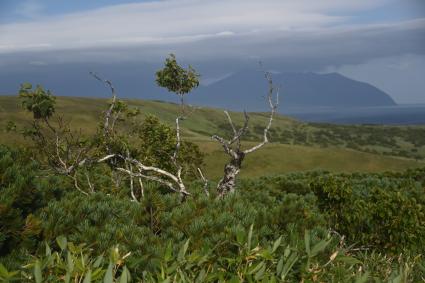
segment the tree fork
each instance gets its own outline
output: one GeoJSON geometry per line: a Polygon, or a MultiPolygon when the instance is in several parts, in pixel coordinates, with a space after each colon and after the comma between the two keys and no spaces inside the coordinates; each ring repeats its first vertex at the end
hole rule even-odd
{"type": "Polygon", "coordinates": [[[218,141],[222,146],[226,154],[230,155],[230,160],[224,167],[224,175],[217,185],[217,189],[218,197],[221,198],[230,193],[234,193],[236,185],[236,178],[240,171],[242,163],[246,155],[259,149],[267,143],[269,142],[268,135],[279,101],[279,89],[274,86],[270,72],[265,72],[265,77],[268,83],[268,90],[267,99],[270,110],[270,114],[268,122],[263,131],[263,140],[258,144],[246,150],[241,150],[241,139],[245,134],[248,128],[249,117],[245,111],[244,114],[245,119],[244,124],[238,131],[236,128],[229,113],[225,110],[224,112],[233,132],[233,136],[231,139],[227,140],[217,135],[212,136],[212,139],[218,141]],[[274,101],[273,95],[276,91],[276,97],[274,101]]]}

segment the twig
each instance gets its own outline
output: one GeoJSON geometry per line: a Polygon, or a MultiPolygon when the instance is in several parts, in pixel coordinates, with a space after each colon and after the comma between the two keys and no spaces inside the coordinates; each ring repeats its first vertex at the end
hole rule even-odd
{"type": "Polygon", "coordinates": [[[204,182],[204,186],[203,188],[206,195],[208,196],[210,195],[208,189],[208,181],[204,176],[204,175],[199,167],[198,166],[197,170],[199,173],[201,178],[204,182]]]}

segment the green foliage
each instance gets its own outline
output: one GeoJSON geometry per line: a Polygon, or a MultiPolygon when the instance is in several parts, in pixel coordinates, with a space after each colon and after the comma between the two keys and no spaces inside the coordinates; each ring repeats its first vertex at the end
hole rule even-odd
{"type": "Polygon", "coordinates": [[[63,194],[63,190],[60,189],[61,179],[56,177],[49,177],[41,180],[36,177],[41,173],[38,165],[28,153],[13,150],[0,145],[0,253],[6,255],[22,246],[28,248],[32,248],[37,245],[41,228],[41,223],[36,214],[40,209],[46,206],[48,202],[58,198],[63,194]]]}
{"type": "Polygon", "coordinates": [[[4,265],[0,264],[0,278],[1,282],[7,283],[11,282],[18,281],[20,276],[19,275],[19,271],[8,271],[4,265]]]}
{"type": "MultiPolygon", "coordinates": [[[[112,136],[106,140],[101,132],[97,134],[95,142],[98,147],[98,156],[106,155],[106,147],[112,152],[126,156],[128,153],[132,157],[142,162],[147,166],[154,166],[173,173],[177,169],[171,159],[175,150],[176,144],[176,131],[166,124],[162,122],[155,116],[151,115],[147,115],[141,122],[135,121],[126,124],[124,119],[121,129],[117,129],[112,136]]],[[[197,178],[197,168],[204,167],[204,155],[196,144],[188,141],[182,141],[177,160],[182,167],[182,175],[185,180],[192,180],[197,178]]],[[[115,159],[110,162],[113,167],[118,165],[123,161],[119,159],[115,159]]]]}
{"type": "Polygon", "coordinates": [[[370,246],[394,253],[407,250],[412,252],[423,253],[425,245],[425,207],[424,188],[414,181],[406,178],[383,177],[379,179],[369,177],[360,179],[353,176],[330,176],[322,177],[311,184],[312,189],[318,197],[320,209],[326,213],[335,230],[347,236],[350,240],[355,241],[362,245],[370,246]]]}
{"type": "MultiPolygon", "coordinates": [[[[141,123],[136,118],[140,112],[138,108],[130,109],[124,101],[118,100],[109,106],[106,118],[107,122],[102,121],[99,125],[97,134],[91,137],[84,136],[79,132],[74,131],[60,116],[55,124],[48,121],[54,111],[53,104],[55,97],[48,92],[44,92],[41,86],[31,93],[31,85],[23,84],[19,94],[27,110],[35,112],[32,127],[25,131],[25,136],[31,138],[35,145],[35,151],[39,160],[47,165],[58,173],[70,178],[74,184],[75,188],[84,193],[91,192],[99,185],[99,178],[90,178],[90,175],[102,173],[111,176],[116,190],[121,185],[119,173],[113,171],[118,167],[126,167],[127,165],[121,157],[115,157],[108,160],[109,170],[103,168],[95,160],[112,153],[122,156],[136,158],[148,166],[154,166],[173,173],[177,170],[172,158],[176,145],[176,131],[153,116],[147,116],[141,123]],[[42,115],[39,104],[52,106],[51,111],[42,115]],[[43,118],[40,124],[39,118],[43,118]],[[50,100],[51,104],[47,104],[50,100]]],[[[190,142],[182,142],[177,160],[182,168],[182,177],[187,180],[194,180],[197,176],[197,168],[203,166],[203,156],[198,146],[190,142]]],[[[125,184],[130,181],[124,176],[125,184]]],[[[110,190],[100,187],[103,192],[110,190]]],[[[105,182],[101,181],[101,185],[105,185],[105,182]]],[[[193,75],[191,70],[188,74],[193,75]]]]}
{"type": "MultiPolygon", "coordinates": [[[[194,196],[188,201],[181,203],[178,195],[162,193],[159,187],[147,184],[144,200],[140,203],[130,202],[116,193],[112,196],[108,196],[102,193],[98,193],[87,196],[79,194],[69,194],[60,200],[49,202],[46,206],[37,216],[41,221],[41,238],[52,244],[57,236],[66,235],[72,242],[88,242],[94,250],[100,253],[112,245],[119,244],[124,251],[133,251],[135,255],[140,255],[140,261],[147,266],[151,266],[163,249],[164,241],[180,242],[191,236],[193,248],[213,247],[231,237],[235,237],[240,229],[246,228],[253,223],[262,234],[263,239],[273,238],[286,231],[302,234],[305,228],[312,229],[325,223],[323,217],[318,211],[315,204],[315,198],[311,196],[305,199],[293,194],[284,194],[278,198],[259,191],[254,188],[247,187],[242,194],[233,196],[221,201],[216,201],[205,196],[202,191],[193,191],[198,186],[194,184],[192,189],[194,196]]],[[[228,244],[220,244],[216,251],[224,255],[234,248],[228,244]]]]}
{"type": "Polygon", "coordinates": [[[136,272],[128,263],[133,256],[131,253],[123,254],[117,245],[110,250],[109,261],[103,254],[95,255],[89,247],[83,244],[77,245],[68,241],[63,236],[56,239],[57,243],[62,242],[59,249],[52,250],[47,244],[44,253],[30,260],[24,267],[16,271],[9,271],[0,264],[0,279],[6,282],[18,280],[22,282],[56,282],[64,280],[64,282],[102,282],[106,283],[145,282],[357,282],[411,282],[420,278],[415,272],[422,264],[417,258],[413,260],[399,255],[397,264],[393,264],[394,258],[388,258],[375,254],[369,260],[360,254],[353,254],[345,247],[338,244],[338,239],[328,234],[323,236],[305,230],[303,239],[298,238],[294,240],[283,236],[260,245],[252,225],[248,230],[240,229],[236,237],[227,239],[234,248],[232,253],[225,257],[217,253],[215,248],[192,248],[190,239],[177,243],[169,242],[151,269],[147,269],[145,265],[139,266],[140,272],[136,272]],[[378,261],[380,268],[375,268],[378,261]]]}
{"type": "Polygon", "coordinates": [[[41,174],[36,162],[29,160],[29,154],[6,148],[0,148],[0,178],[2,254],[8,256],[0,258],[4,268],[0,275],[4,278],[35,278],[35,271],[44,283],[67,277],[78,280],[92,277],[92,283],[109,277],[117,281],[124,272],[124,263],[111,267],[106,259],[100,267],[102,276],[95,280],[93,265],[97,258],[118,245],[121,254],[132,253],[125,260],[128,272],[133,279],[138,278],[150,282],[175,279],[207,282],[235,280],[239,282],[285,280],[289,281],[346,282],[354,281],[359,277],[378,282],[393,280],[417,281],[423,274],[421,267],[424,263],[420,256],[423,251],[423,204],[424,170],[412,170],[402,173],[334,175],[324,172],[300,173],[240,181],[238,193],[219,201],[213,195],[206,197],[197,182],[189,186],[193,196],[182,204],[179,197],[152,183],[145,183],[145,196],[140,203],[129,201],[125,190],[119,187],[112,190],[101,167],[92,172],[98,192],[87,196],[77,193],[64,193],[73,189],[71,184],[58,177],[38,178],[41,174]],[[36,255],[27,268],[17,273],[13,271],[28,262],[29,254],[36,255]],[[328,235],[326,227],[330,227],[346,239],[328,235]],[[54,250],[51,257],[45,254],[44,241],[54,250]],[[351,245],[369,248],[366,252],[351,251],[351,245]],[[88,246],[75,245],[75,254],[69,243],[87,243],[88,246]],[[68,262],[73,262],[74,268],[69,272],[68,262]]]}
{"type": "Polygon", "coordinates": [[[33,91],[31,83],[22,83],[19,91],[19,95],[22,100],[22,106],[28,111],[33,113],[34,119],[48,119],[52,116],[55,111],[55,98],[49,90],[45,91],[42,86],[38,85],[36,87],[33,91]]]}
{"type": "MultiPolygon", "coordinates": [[[[176,148],[176,131],[155,117],[147,115],[144,120],[136,119],[140,111],[119,100],[110,108],[109,123],[101,123],[94,137],[77,136],[60,117],[55,125],[50,119],[55,111],[55,97],[39,85],[33,90],[31,84],[22,84],[20,91],[23,107],[34,114],[33,127],[27,132],[36,143],[38,152],[23,152],[0,146],[0,280],[28,282],[129,282],[133,280],[148,282],[356,282],[376,281],[403,282],[416,281],[424,277],[425,217],[425,168],[401,173],[334,175],[324,172],[311,172],[244,180],[234,195],[218,200],[213,192],[206,197],[198,182],[188,184],[191,197],[184,200],[155,183],[145,182],[144,192],[136,192],[135,201],[129,201],[129,178],[113,170],[119,166],[131,166],[120,157],[109,158],[107,165],[98,163],[96,158],[112,153],[135,158],[148,165],[175,172],[176,166],[171,158],[176,148]],[[74,187],[82,191],[76,184],[86,178],[88,183],[87,192],[69,193],[74,187]],[[42,170],[45,161],[58,173],[71,179],[66,179],[42,170]],[[111,254],[108,261],[104,256],[109,249],[111,254]]],[[[379,129],[394,137],[387,140],[359,127],[354,137],[342,126],[329,129],[329,125],[320,125],[314,131],[309,124],[296,123],[284,142],[338,146],[341,141],[347,146],[365,151],[378,152],[377,146],[395,147],[399,155],[418,154],[422,141],[411,142],[415,149],[398,148],[396,136],[400,131],[394,127],[379,129]]],[[[163,69],[157,72],[157,83],[180,96],[183,107],[183,96],[199,85],[199,75],[191,67],[184,69],[178,65],[174,55],[169,55],[163,69]]],[[[194,180],[197,168],[203,165],[203,156],[198,146],[190,142],[182,142],[177,161],[182,167],[185,181],[194,180]]],[[[287,127],[274,129],[270,134],[278,138],[289,131],[287,127]]],[[[262,134],[255,123],[249,133],[249,140],[262,134]]],[[[413,139],[418,135],[403,133],[405,140],[413,139]]],[[[16,130],[16,124],[9,124],[10,132],[16,130]]]]}
{"type": "Polygon", "coordinates": [[[158,85],[167,89],[168,91],[173,92],[180,96],[190,92],[193,89],[199,86],[199,74],[190,66],[186,69],[182,68],[177,62],[174,54],[170,54],[168,58],[166,58],[165,67],[156,73],[156,81],[158,85]]]}
{"type": "Polygon", "coordinates": [[[161,123],[157,117],[149,115],[137,129],[140,140],[136,148],[139,148],[138,157],[143,159],[141,160],[148,165],[160,167],[169,170],[173,168],[171,157],[176,146],[175,132],[168,125],[161,123]]]}
{"type": "MultiPolygon", "coordinates": [[[[156,166],[172,172],[175,171],[175,167],[171,159],[176,146],[176,131],[160,121],[157,117],[149,115],[145,118],[143,122],[133,130],[137,132],[138,140],[135,151],[137,152],[135,157],[142,161],[146,165],[156,166]]],[[[182,176],[194,179],[196,176],[196,169],[203,166],[203,162],[204,154],[202,153],[197,145],[191,142],[183,141],[179,152],[178,159],[183,168],[182,176]]]]}
{"type": "Polygon", "coordinates": [[[152,245],[149,240],[149,236],[152,234],[148,225],[150,220],[148,216],[137,203],[128,201],[126,198],[122,199],[106,195],[102,193],[98,193],[87,196],[75,193],[68,196],[57,202],[50,202],[40,214],[40,219],[42,220],[43,234],[44,239],[52,243],[55,238],[61,235],[67,235],[70,241],[77,242],[88,242],[98,252],[104,251],[118,242],[123,249],[130,250],[143,249],[144,246],[149,247],[152,245]]]}
{"type": "Polygon", "coordinates": [[[124,283],[131,282],[131,275],[124,263],[125,259],[131,254],[122,254],[117,246],[110,249],[109,259],[103,255],[93,255],[92,250],[84,244],[76,245],[72,242],[68,242],[64,236],[56,238],[60,248],[54,251],[46,243],[44,255],[34,259],[23,267],[25,268],[21,271],[20,278],[21,282],[58,282],[62,281],[67,282],[79,282],[88,283],[93,282],[116,283],[124,283]]]}
{"type": "Polygon", "coordinates": [[[17,130],[17,126],[15,122],[9,120],[7,123],[6,128],[5,127],[6,132],[16,132],[17,130]]]}

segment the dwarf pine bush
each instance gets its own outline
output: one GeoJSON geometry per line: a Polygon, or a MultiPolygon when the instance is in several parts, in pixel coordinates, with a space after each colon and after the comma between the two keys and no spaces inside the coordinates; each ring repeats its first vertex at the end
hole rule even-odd
{"type": "Polygon", "coordinates": [[[182,203],[179,196],[154,183],[146,183],[144,199],[140,202],[129,201],[127,194],[118,188],[111,188],[101,168],[93,173],[98,191],[88,196],[76,192],[65,177],[43,174],[44,168],[31,158],[31,153],[0,146],[0,248],[0,280],[7,282],[58,282],[60,277],[85,282],[131,282],[141,282],[161,282],[165,280],[180,282],[295,282],[303,281],[332,282],[419,282],[423,276],[424,202],[424,170],[410,170],[403,173],[361,174],[331,174],[324,172],[299,173],[242,180],[236,193],[219,201],[213,193],[207,197],[198,183],[194,182],[189,189],[194,194],[182,203]],[[117,248],[120,254],[113,261],[110,256],[111,248],[117,248]],[[68,247],[62,247],[65,236],[68,247]]]}

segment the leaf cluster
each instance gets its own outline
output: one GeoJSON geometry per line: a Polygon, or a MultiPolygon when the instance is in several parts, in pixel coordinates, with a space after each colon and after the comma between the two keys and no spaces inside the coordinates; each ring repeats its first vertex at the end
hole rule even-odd
{"type": "Polygon", "coordinates": [[[195,88],[199,86],[199,75],[190,65],[187,70],[182,67],[177,63],[176,58],[174,54],[170,54],[166,59],[164,68],[156,72],[156,81],[158,85],[167,89],[168,91],[173,92],[180,96],[182,96],[188,93],[195,88]]]}
{"type": "Polygon", "coordinates": [[[33,87],[30,83],[22,83],[19,92],[19,96],[22,100],[22,106],[28,111],[33,113],[34,119],[48,119],[54,114],[55,110],[55,98],[48,89],[47,91],[41,86],[38,84],[34,90],[33,87]]]}

